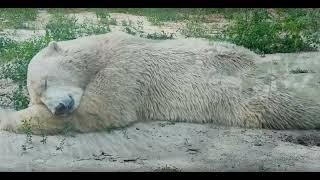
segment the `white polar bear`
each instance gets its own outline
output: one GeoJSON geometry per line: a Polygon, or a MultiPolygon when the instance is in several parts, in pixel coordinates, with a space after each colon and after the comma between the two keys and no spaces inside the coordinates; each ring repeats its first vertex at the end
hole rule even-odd
{"type": "MultiPolygon", "coordinates": [[[[207,41],[198,39],[170,40],[161,41],[145,39],[133,36],[120,32],[113,32],[108,34],[84,37],[74,40],[59,42],[51,42],[48,47],[40,51],[31,61],[28,68],[27,85],[31,100],[29,108],[16,112],[2,112],[0,119],[0,128],[17,132],[21,131],[20,125],[22,120],[31,119],[34,128],[38,122],[48,134],[60,133],[66,123],[70,124],[75,131],[82,132],[96,131],[114,127],[123,127],[138,121],[162,120],[201,123],[212,123],[220,125],[253,128],[266,128],[283,129],[296,128],[307,129],[318,128],[320,124],[320,106],[312,101],[293,96],[289,92],[277,91],[267,93],[257,90],[264,85],[261,81],[257,80],[255,73],[255,63],[260,57],[245,48],[226,43],[216,42],[211,44],[207,41]]],[[[32,132],[40,133],[36,129],[32,132]]]]}

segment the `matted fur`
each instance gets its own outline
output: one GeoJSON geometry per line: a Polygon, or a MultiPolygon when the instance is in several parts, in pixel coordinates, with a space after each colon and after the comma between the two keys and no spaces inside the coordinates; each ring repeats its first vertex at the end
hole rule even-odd
{"type": "Polygon", "coordinates": [[[43,129],[48,133],[57,133],[65,127],[65,123],[70,123],[75,131],[82,132],[87,132],[125,126],[138,121],[149,121],[156,120],[177,121],[197,123],[213,123],[219,125],[244,127],[248,128],[301,129],[310,129],[320,127],[320,106],[310,100],[296,97],[285,91],[264,92],[260,89],[265,85],[262,81],[256,78],[255,63],[260,57],[245,48],[222,42],[213,42],[197,39],[171,40],[161,41],[144,39],[119,32],[114,32],[110,34],[91,36],[69,41],[52,43],[46,48],[40,51],[31,61],[28,71],[28,88],[31,99],[30,107],[23,111],[1,114],[0,121],[0,128],[18,132],[20,121],[27,118],[41,122],[43,129]],[[68,93],[78,93],[76,100],[79,104],[72,114],[66,117],[53,116],[46,106],[47,101],[53,101],[45,96],[47,89],[57,90],[57,98],[62,91],[59,87],[67,87],[68,93]]]}

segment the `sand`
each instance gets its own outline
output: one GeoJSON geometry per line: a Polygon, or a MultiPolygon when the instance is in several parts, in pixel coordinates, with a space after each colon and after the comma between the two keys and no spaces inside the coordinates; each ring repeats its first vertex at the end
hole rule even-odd
{"type": "Polygon", "coordinates": [[[207,124],[172,123],[164,122],[153,122],[151,123],[138,123],[128,128],[106,132],[82,134],[76,134],[72,136],[49,136],[45,144],[40,142],[43,138],[39,136],[32,136],[32,144],[27,144],[27,150],[22,150],[22,145],[26,145],[26,135],[0,132],[0,171],[107,171],[132,171],[136,172],[149,171],[210,171],[214,172],[229,171],[319,171],[320,167],[320,131],[283,131],[243,129],[239,128],[217,127],[207,124]]]}

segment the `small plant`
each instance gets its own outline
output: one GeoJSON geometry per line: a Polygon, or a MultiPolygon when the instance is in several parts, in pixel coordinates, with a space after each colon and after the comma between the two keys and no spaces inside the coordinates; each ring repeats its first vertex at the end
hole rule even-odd
{"type": "Polygon", "coordinates": [[[143,30],[143,23],[142,21],[138,21],[137,24],[137,25],[136,27],[130,19],[128,24],[127,21],[123,20],[125,21],[122,21],[122,25],[124,26],[124,31],[129,34],[134,35],[140,34],[140,35],[144,33],[143,30]]]}
{"type": "Polygon", "coordinates": [[[13,97],[14,104],[14,108],[17,110],[19,110],[27,108],[30,100],[29,101],[29,97],[25,95],[23,91],[24,91],[23,85],[19,85],[19,87],[15,93],[13,97]]]}
{"type": "Polygon", "coordinates": [[[38,128],[41,134],[42,139],[39,141],[43,144],[46,144],[47,142],[47,138],[48,138],[46,134],[45,133],[45,132],[43,128],[43,124],[39,122],[41,121],[40,120],[36,121],[38,122],[38,128]]]}
{"type": "Polygon", "coordinates": [[[114,18],[110,18],[109,24],[112,25],[117,25],[117,20],[114,18]]]}
{"type": "Polygon", "coordinates": [[[135,31],[136,30],[128,26],[127,25],[124,29],[126,33],[133,35],[136,35],[138,33],[135,31]]]}
{"type": "Polygon", "coordinates": [[[173,166],[172,167],[167,165],[163,166],[165,167],[160,167],[154,170],[154,172],[181,172],[182,170],[173,166]]]}
{"type": "Polygon", "coordinates": [[[66,139],[67,136],[74,136],[74,135],[70,133],[74,132],[72,131],[73,127],[71,123],[69,122],[67,122],[62,130],[62,132],[61,132],[63,135],[62,139],[60,140],[59,145],[56,146],[56,150],[59,151],[57,150],[63,151],[64,146],[66,139]]]}
{"type": "Polygon", "coordinates": [[[143,33],[144,26],[143,25],[143,21],[137,21],[137,28],[136,28],[139,33],[143,33]]]}
{"type": "Polygon", "coordinates": [[[110,28],[109,25],[101,24],[95,25],[91,24],[87,23],[89,24],[83,24],[79,25],[78,37],[79,36],[85,36],[94,34],[98,35],[96,34],[103,34],[109,32],[110,32],[110,28]]]}
{"type": "Polygon", "coordinates": [[[66,138],[64,136],[57,147],[56,145],[56,150],[59,151],[57,150],[63,151],[63,149],[65,142],[66,138]]]}
{"type": "Polygon", "coordinates": [[[32,129],[31,122],[32,118],[28,118],[30,119],[26,119],[22,121],[22,129],[27,136],[26,141],[27,143],[31,144],[32,142],[32,129]]]}
{"type": "Polygon", "coordinates": [[[10,47],[14,46],[15,42],[9,38],[5,37],[0,37],[0,53],[2,52],[7,48],[12,48],[10,47]]]}
{"type": "Polygon", "coordinates": [[[101,19],[106,19],[110,18],[110,15],[106,9],[96,9],[95,13],[96,11],[96,16],[101,19]]]}
{"type": "Polygon", "coordinates": [[[207,27],[206,27],[201,23],[194,21],[191,21],[187,22],[184,28],[180,30],[182,35],[183,35],[187,37],[206,38],[210,35],[208,35],[208,31],[207,27]]]}
{"type": "Polygon", "coordinates": [[[151,39],[159,40],[174,39],[174,33],[169,33],[171,34],[167,33],[163,32],[165,31],[161,31],[161,33],[157,33],[157,32],[151,34],[147,34],[146,38],[151,39]]]}
{"type": "Polygon", "coordinates": [[[32,143],[32,131],[31,120],[33,119],[29,118],[31,119],[26,119],[22,121],[22,123],[21,127],[23,131],[26,135],[26,140],[25,144],[22,145],[22,149],[24,152],[28,149],[30,149],[34,147],[30,146],[32,143]]]}
{"type": "Polygon", "coordinates": [[[144,14],[145,14],[150,22],[154,25],[163,25],[163,22],[169,22],[167,21],[175,22],[180,20],[184,20],[188,18],[189,14],[188,13],[184,13],[184,10],[182,9],[171,10],[166,8],[161,9],[160,11],[156,9],[152,8],[148,8],[150,9],[146,9],[144,14]]]}
{"type": "Polygon", "coordinates": [[[42,136],[42,140],[40,142],[44,144],[48,143],[47,142],[47,136],[43,134],[44,135],[40,135],[42,136]]]}
{"type": "MultiPolygon", "coordinates": [[[[103,21],[103,23],[97,24],[88,23],[78,24],[77,22],[77,18],[73,16],[72,17],[68,17],[63,14],[57,14],[53,15],[46,27],[46,31],[49,36],[54,40],[58,41],[69,40],[75,39],[79,37],[95,34],[101,34],[105,33],[110,32],[109,21],[110,20],[103,21]]],[[[99,15],[103,17],[105,16],[101,15],[99,15]]]]}
{"type": "Polygon", "coordinates": [[[294,74],[305,73],[314,73],[314,71],[306,69],[296,68],[297,69],[290,70],[290,73],[294,74]]]}
{"type": "Polygon", "coordinates": [[[121,23],[122,26],[128,26],[128,22],[126,20],[122,20],[121,23]]]}
{"type": "Polygon", "coordinates": [[[110,15],[106,9],[98,9],[94,12],[96,12],[96,15],[99,20],[101,24],[113,25],[117,25],[117,22],[115,18],[111,18],[111,16],[110,15]]]}
{"type": "Polygon", "coordinates": [[[77,19],[74,17],[68,17],[63,14],[59,13],[55,13],[57,14],[53,14],[48,23],[46,26],[46,31],[53,39],[57,41],[68,40],[76,39],[77,37],[77,30],[78,28],[77,23],[77,19]]]}

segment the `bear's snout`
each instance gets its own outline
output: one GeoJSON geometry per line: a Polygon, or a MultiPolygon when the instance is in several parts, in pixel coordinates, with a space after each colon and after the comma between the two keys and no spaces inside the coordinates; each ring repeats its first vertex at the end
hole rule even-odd
{"type": "Polygon", "coordinates": [[[69,94],[68,98],[65,99],[57,105],[54,109],[54,115],[65,115],[70,113],[74,106],[74,99],[69,94]]]}
{"type": "Polygon", "coordinates": [[[41,98],[40,99],[44,105],[48,108],[53,115],[68,115],[72,113],[79,106],[83,92],[81,88],[68,86],[54,86],[47,88],[42,94],[41,98]]]}

